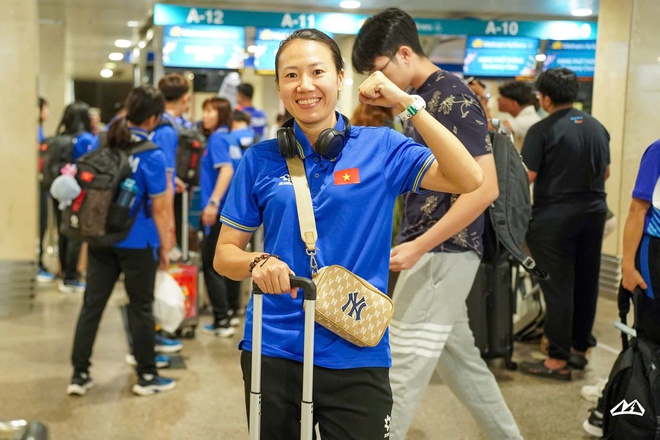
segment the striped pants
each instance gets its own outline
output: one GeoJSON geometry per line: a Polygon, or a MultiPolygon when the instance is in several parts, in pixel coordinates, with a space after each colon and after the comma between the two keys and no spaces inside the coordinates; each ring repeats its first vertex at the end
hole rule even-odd
{"type": "Polygon", "coordinates": [[[481,357],[468,322],[466,301],[480,262],[479,258],[475,252],[458,253],[426,253],[411,270],[402,271],[394,291],[395,311],[390,328],[390,340],[393,364],[389,374],[394,402],[392,411],[391,440],[404,440],[425,390],[435,370],[458,399],[465,405],[481,428],[493,439],[522,439],[517,425],[505,402],[494,377],[481,357]]]}

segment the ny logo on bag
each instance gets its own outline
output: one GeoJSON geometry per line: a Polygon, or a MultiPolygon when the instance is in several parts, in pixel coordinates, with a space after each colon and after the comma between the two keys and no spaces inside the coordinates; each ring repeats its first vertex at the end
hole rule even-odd
{"type": "Polygon", "coordinates": [[[363,297],[358,301],[357,297],[359,292],[348,293],[348,300],[344,306],[342,307],[342,311],[346,311],[349,306],[351,307],[348,313],[349,316],[353,317],[353,313],[355,312],[355,320],[357,321],[361,320],[361,311],[367,306],[365,298],[363,297]]]}

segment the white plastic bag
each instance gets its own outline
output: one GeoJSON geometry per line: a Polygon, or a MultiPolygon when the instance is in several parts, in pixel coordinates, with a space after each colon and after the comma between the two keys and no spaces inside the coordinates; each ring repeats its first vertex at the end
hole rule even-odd
{"type": "Polygon", "coordinates": [[[166,271],[158,270],[156,276],[154,296],[153,312],[156,323],[165,331],[169,333],[174,333],[182,323],[185,316],[185,295],[181,288],[170,274],[166,271]]]}

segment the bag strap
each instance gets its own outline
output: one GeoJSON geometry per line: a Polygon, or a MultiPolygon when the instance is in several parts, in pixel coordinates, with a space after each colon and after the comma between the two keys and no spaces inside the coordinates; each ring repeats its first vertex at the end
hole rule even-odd
{"type": "Polygon", "coordinates": [[[286,159],[288,170],[294,190],[297,210],[299,220],[301,237],[306,247],[306,252],[310,257],[310,266],[312,270],[312,277],[318,272],[318,266],[315,258],[316,250],[317,233],[311,195],[308,184],[305,172],[304,164],[300,157],[295,156],[286,159]]]}

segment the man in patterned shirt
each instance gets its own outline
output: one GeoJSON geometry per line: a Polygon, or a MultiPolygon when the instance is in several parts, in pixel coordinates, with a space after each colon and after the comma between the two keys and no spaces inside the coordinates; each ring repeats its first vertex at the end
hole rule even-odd
{"type": "MultiPolygon", "coordinates": [[[[521,439],[519,430],[502,396],[494,377],[481,357],[468,323],[466,300],[480,263],[485,210],[498,196],[497,176],[484,111],[469,88],[457,77],[438,68],[424,55],[413,19],[400,9],[391,8],[367,20],[357,35],[352,56],[353,67],[359,72],[380,71],[402,89],[411,88],[427,102],[427,110],[458,137],[483,169],[484,184],[474,192],[460,196],[443,193],[405,194],[404,216],[398,238],[399,245],[391,251],[390,269],[401,273],[394,292],[396,307],[390,330],[390,339],[393,363],[390,378],[394,401],[390,439],[403,440],[414,417],[418,405],[435,369],[456,396],[469,410],[485,433],[495,439],[521,439]]],[[[404,123],[404,133],[422,144],[423,139],[410,123],[404,123]]]]}

